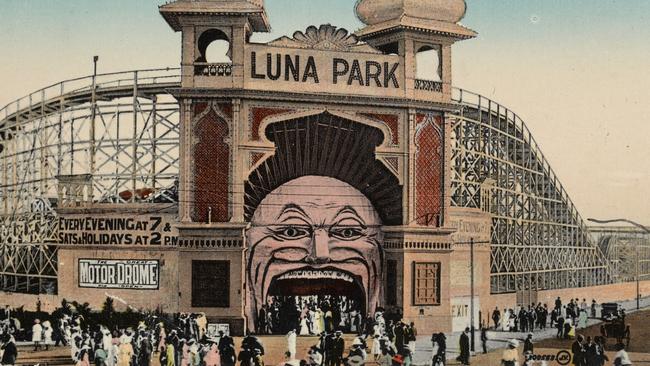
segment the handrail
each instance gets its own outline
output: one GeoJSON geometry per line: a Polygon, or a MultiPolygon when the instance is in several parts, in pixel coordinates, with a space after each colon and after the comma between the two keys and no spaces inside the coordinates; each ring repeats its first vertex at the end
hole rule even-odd
{"type": "MultiPolygon", "coordinates": [[[[69,79],[44,87],[8,103],[0,109],[0,118],[5,118],[12,114],[20,111],[31,106],[37,106],[47,101],[61,97],[69,93],[92,89],[93,75],[90,75],[69,79]],[[77,86],[76,88],[66,90],[66,87],[77,86]],[[83,85],[79,87],[80,81],[86,81],[83,85]]],[[[104,73],[95,75],[97,79],[102,79],[112,77],[118,75],[127,75],[154,73],[160,73],[165,72],[166,74],[152,76],[150,75],[144,75],[138,77],[138,82],[148,80],[154,80],[164,78],[180,78],[180,68],[157,68],[104,73]]],[[[95,84],[100,87],[109,83],[119,82],[119,80],[100,81],[95,84]]],[[[132,76],[131,78],[120,79],[124,81],[129,80],[133,80],[132,76]]]]}

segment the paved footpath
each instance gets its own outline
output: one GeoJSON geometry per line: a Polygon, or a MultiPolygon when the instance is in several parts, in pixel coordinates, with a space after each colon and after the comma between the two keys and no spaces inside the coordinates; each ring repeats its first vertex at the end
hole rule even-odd
{"type": "MultiPolygon", "coordinates": [[[[517,339],[522,343],[528,334],[528,332],[517,332],[487,331],[488,340],[487,344],[488,352],[506,347],[508,341],[512,339],[517,339]]],[[[432,351],[432,345],[430,341],[430,336],[423,335],[418,337],[416,344],[416,351],[413,358],[413,364],[417,366],[431,365],[432,351]]],[[[459,354],[459,344],[460,332],[446,335],[447,339],[447,359],[455,359],[459,354]]],[[[556,328],[548,328],[544,330],[536,330],[533,334],[533,340],[536,341],[555,337],[557,333],[556,328]]],[[[628,314],[636,311],[636,299],[619,302],[628,314]]],[[[480,331],[475,331],[475,345],[476,353],[482,352],[482,347],[480,339],[480,331]]],[[[650,297],[641,298],[640,305],[641,309],[650,308],[650,297]]],[[[588,326],[600,323],[600,319],[590,319],[586,322],[588,326]]]]}

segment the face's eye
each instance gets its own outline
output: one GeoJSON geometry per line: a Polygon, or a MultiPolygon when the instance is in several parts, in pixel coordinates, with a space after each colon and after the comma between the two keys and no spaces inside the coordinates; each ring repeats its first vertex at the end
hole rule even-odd
{"type": "Polygon", "coordinates": [[[333,228],[330,232],[331,236],[341,240],[355,240],[363,236],[364,236],[364,232],[362,228],[358,227],[345,227],[343,228],[333,228]]]}
{"type": "Polygon", "coordinates": [[[281,239],[286,240],[293,240],[300,239],[311,236],[311,232],[307,227],[295,226],[287,226],[285,227],[280,227],[274,230],[273,231],[274,236],[281,239]]]}

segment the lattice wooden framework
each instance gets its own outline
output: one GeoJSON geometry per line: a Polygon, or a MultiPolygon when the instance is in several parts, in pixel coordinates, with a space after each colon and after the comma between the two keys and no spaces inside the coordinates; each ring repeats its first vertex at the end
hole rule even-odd
{"type": "Polygon", "coordinates": [[[459,114],[451,117],[448,122],[452,124],[452,173],[451,200],[453,206],[479,208],[489,211],[493,216],[491,235],[491,293],[505,293],[579,287],[606,284],[612,282],[612,274],[608,260],[590,237],[582,219],[525,125],[515,113],[484,97],[462,90],[455,90],[453,97],[462,107],[459,114]]]}
{"type": "Polygon", "coordinates": [[[57,293],[57,265],[56,254],[57,222],[56,207],[62,203],[57,177],[91,176],[88,201],[113,203],[166,202],[174,206],[177,199],[175,184],[178,172],[178,103],[164,90],[179,84],[178,70],[158,69],[98,75],[65,81],[40,90],[9,104],[0,110],[0,227],[0,290],[31,293],[57,293]]]}
{"type": "Polygon", "coordinates": [[[590,231],[596,242],[610,262],[616,276],[618,282],[635,281],[637,276],[642,280],[647,280],[650,276],[650,234],[637,228],[632,227],[610,226],[604,227],[591,227],[590,231]]]}

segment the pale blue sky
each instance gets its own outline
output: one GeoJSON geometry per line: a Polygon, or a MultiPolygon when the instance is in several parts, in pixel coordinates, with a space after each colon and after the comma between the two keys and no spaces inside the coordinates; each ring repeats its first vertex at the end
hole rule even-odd
{"type": "MultiPolygon", "coordinates": [[[[527,123],[583,216],[610,217],[626,216],[650,225],[650,109],[646,100],[650,83],[650,0],[468,0],[468,13],[461,23],[479,32],[479,38],[457,44],[454,54],[454,84],[485,95],[515,110],[527,123]]],[[[100,55],[100,73],[148,67],[178,66],[180,54],[179,34],[172,32],[156,11],[162,0],[1,0],[0,5],[0,47],[3,56],[0,68],[0,106],[43,86],[91,72],[93,54],[100,55]]],[[[263,41],[304,29],[309,25],[327,23],[354,30],[362,26],[353,13],[354,0],[265,0],[273,30],[273,34],[256,36],[254,40],[263,41]]]]}

